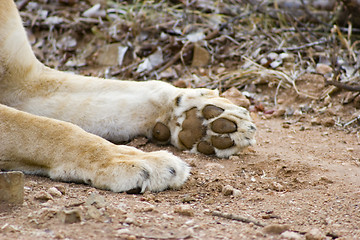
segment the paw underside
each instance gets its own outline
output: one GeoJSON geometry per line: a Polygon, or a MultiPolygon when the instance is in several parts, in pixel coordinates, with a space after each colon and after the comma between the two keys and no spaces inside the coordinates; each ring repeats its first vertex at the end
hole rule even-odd
{"type": "Polygon", "coordinates": [[[220,107],[212,104],[208,104],[201,108],[193,107],[184,111],[183,116],[176,118],[177,126],[173,130],[161,122],[157,122],[154,127],[152,133],[153,138],[158,142],[163,143],[171,141],[172,144],[181,149],[185,149],[195,153],[201,153],[207,155],[215,155],[219,157],[228,157],[239,152],[249,145],[255,144],[254,135],[256,128],[245,109],[238,107],[229,109],[220,107]]]}

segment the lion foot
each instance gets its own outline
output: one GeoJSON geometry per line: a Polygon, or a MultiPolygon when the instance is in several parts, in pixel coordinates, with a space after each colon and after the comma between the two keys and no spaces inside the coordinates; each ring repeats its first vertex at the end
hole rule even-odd
{"type": "Polygon", "coordinates": [[[99,157],[94,161],[84,167],[84,163],[80,166],[75,167],[70,164],[60,164],[55,168],[50,169],[49,173],[50,179],[81,182],[91,185],[97,188],[119,192],[138,193],[142,193],[146,191],[158,192],[168,189],[178,189],[186,181],[190,174],[190,168],[186,162],[166,151],[144,152],[135,148],[126,146],[117,146],[113,145],[103,151],[97,151],[93,154],[99,153],[105,155],[105,158],[99,157]]]}
{"type": "Polygon", "coordinates": [[[256,128],[251,119],[247,110],[233,104],[227,99],[219,97],[217,91],[213,91],[204,89],[196,89],[188,90],[181,94],[176,99],[176,106],[173,112],[171,119],[169,119],[168,124],[158,121],[153,129],[152,135],[154,139],[160,142],[165,142],[170,140],[173,145],[181,149],[185,149],[195,153],[202,153],[208,155],[215,155],[219,157],[228,157],[239,152],[246,147],[252,145],[256,142],[254,138],[256,128]]]}

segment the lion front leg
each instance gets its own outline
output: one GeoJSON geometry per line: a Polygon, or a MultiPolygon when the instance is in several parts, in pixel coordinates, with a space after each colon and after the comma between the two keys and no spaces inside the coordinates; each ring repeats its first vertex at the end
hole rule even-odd
{"type": "Polygon", "coordinates": [[[115,145],[99,137],[89,133],[72,124],[48,118],[33,115],[0,105],[0,138],[2,142],[0,146],[0,169],[11,170],[20,170],[26,173],[46,175],[53,179],[64,181],[85,182],[95,187],[120,192],[137,188],[139,192],[150,191],[160,191],[170,188],[178,188],[184,183],[189,175],[189,168],[186,163],[177,157],[165,151],[146,153],[131,147],[115,145]]]}

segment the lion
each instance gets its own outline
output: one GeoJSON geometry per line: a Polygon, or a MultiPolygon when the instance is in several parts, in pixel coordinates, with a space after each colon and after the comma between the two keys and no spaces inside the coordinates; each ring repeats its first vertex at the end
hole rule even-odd
{"type": "Polygon", "coordinates": [[[238,153],[248,146],[255,144],[255,134],[256,128],[247,110],[232,103],[228,100],[220,97],[218,90],[200,89],[182,89],[161,81],[148,81],[142,82],[105,79],[76,75],[49,68],[40,62],[35,56],[30,45],[18,11],[13,0],[1,0],[0,12],[0,170],[18,170],[28,174],[44,175],[59,181],[81,182],[101,189],[122,192],[135,189],[142,193],[146,191],[160,191],[179,188],[189,178],[190,168],[186,162],[166,151],[144,152],[133,147],[113,144],[130,140],[137,136],[144,136],[160,144],[171,144],[179,149],[201,154],[212,155],[225,158],[238,153]]]}

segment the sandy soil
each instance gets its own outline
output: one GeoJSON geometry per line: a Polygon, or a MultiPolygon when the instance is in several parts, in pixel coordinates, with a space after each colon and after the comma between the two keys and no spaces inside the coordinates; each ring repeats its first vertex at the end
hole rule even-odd
{"type": "MultiPolygon", "coordinates": [[[[260,113],[251,114],[258,128],[257,137],[257,145],[238,156],[227,159],[221,159],[182,152],[170,146],[157,146],[142,138],[134,140],[130,144],[146,151],[166,149],[181,157],[192,166],[192,175],[182,189],[138,195],[99,190],[86,185],[71,183],[56,182],[44,177],[25,175],[25,200],[22,205],[13,207],[0,205],[0,239],[256,239],[360,239],[360,146],[359,121],[346,129],[335,123],[349,121],[360,114],[359,107],[352,104],[342,105],[342,101],[348,93],[344,92],[336,93],[327,99],[313,102],[307,98],[301,98],[293,91],[280,89],[277,103],[293,117],[267,117],[260,113]],[[303,112],[299,114],[301,107],[303,112]]],[[[271,90],[266,86],[256,86],[256,103],[252,103],[251,107],[261,104],[267,110],[277,109],[271,103],[275,95],[276,85],[271,90]]],[[[313,79],[297,80],[297,86],[303,93],[316,96],[324,91],[324,80],[318,76],[313,79]]],[[[239,64],[237,60],[231,60],[234,66],[239,64]]],[[[44,47],[43,51],[47,51],[54,55],[51,50],[44,47]]]]}
{"type": "Polygon", "coordinates": [[[322,238],[360,239],[360,153],[359,140],[356,135],[321,126],[313,126],[305,121],[293,123],[284,128],[283,119],[276,118],[266,119],[254,115],[258,127],[257,146],[243,154],[227,159],[221,159],[181,152],[169,146],[159,147],[140,138],[130,143],[145,150],[167,149],[190,163],[192,167],[192,176],[181,190],[156,193],[147,192],[142,195],[136,195],[98,190],[81,184],[54,182],[47,178],[35,176],[26,176],[25,186],[25,202],[21,207],[2,207],[0,215],[0,239],[192,239],[324,239],[322,238]],[[214,216],[214,211],[243,217],[251,223],[214,216]],[[289,230],[281,235],[277,234],[279,227],[280,231],[289,230]]]}

